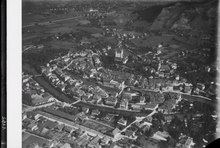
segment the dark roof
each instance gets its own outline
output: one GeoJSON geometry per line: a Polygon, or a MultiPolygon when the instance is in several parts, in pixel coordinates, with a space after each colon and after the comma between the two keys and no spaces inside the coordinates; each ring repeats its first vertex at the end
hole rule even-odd
{"type": "Polygon", "coordinates": [[[170,69],[169,65],[161,65],[161,68],[159,69],[162,69],[166,71],[169,71],[170,69]]]}
{"type": "Polygon", "coordinates": [[[71,132],[72,128],[69,126],[65,126],[64,129],[65,131],[70,132],[71,132]]]}
{"type": "Polygon", "coordinates": [[[58,124],[58,123],[53,121],[47,120],[45,123],[45,127],[51,129],[55,128],[58,124]]]}
{"type": "Polygon", "coordinates": [[[129,137],[133,135],[133,131],[129,130],[126,130],[125,133],[125,135],[129,137]]]}

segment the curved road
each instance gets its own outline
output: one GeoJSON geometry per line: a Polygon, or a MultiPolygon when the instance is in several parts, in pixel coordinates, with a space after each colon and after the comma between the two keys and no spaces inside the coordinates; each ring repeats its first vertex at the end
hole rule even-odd
{"type": "MultiPolygon", "coordinates": [[[[147,112],[137,112],[126,110],[118,109],[110,107],[98,105],[88,103],[80,101],[79,102],[74,104],[74,106],[85,106],[91,108],[109,112],[109,113],[122,114],[126,116],[146,116],[152,112],[152,110],[148,110],[147,112]]],[[[80,99],[76,98],[71,98],[59,91],[45,80],[42,76],[37,76],[39,77],[33,77],[34,80],[38,82],[41,86],[59,100],[63,102],[67,102],[67,103],[71,104],[75,102],[80,99]]],[[[188,94],[184,94],[182,92],[181,95],[185,96],[187,97],[183,99],[185,99],[193,101],[198,101],[204,103],[206,103],[213,106],[216,106],[216,103],[204,97],[197,96],[193,96],[188,94]],[[194,98],[195,98],[195,100],[191,99],[194,98]]],[[[28,64],[23,64],[23,70],[28,73],[34,76],[39,74],[35,69],[28,64]]],[[[181,94],[179,92],[174,92],[172,93],[175,93],[181,94]]],[[[139,90],[142,91],[148,91],[146,90],[139,90]]],[[[150,90],[151,92],[154,90],[150,90]]],[[[167,92],[169,91],[164,91],[167,92]]],[[[172,92],[171,90],[170,92],[172,92]]]]}
{"type": "MultiPolygon", "coordinates": [[[[146,116],[152,112],[152,110],[150,110],[146,112],[137,112],[126,110],[118,109],[110,107],[97,105],[84,102],[81,101],[73,105],[76,106],[85,106],[90,108],[97,109],[111,113],[120,114],[122,114],[126,116],[146,116]]],[[[34,80],[40,84],[43,88],[54,96],[54,97],[63,102],[67,102],[67,103],[71,104],[78,100],[78,98],[71,98],[67,96],[59,91],[45,80],[42,76],[37,76],[39,77],[33,77],[34,80]]],[[[22,70],[32,75],[39,75],[39,73],[33,68],[29,65],[28,64],[24,64],[22,68],[24,69],[22,70]]]]}

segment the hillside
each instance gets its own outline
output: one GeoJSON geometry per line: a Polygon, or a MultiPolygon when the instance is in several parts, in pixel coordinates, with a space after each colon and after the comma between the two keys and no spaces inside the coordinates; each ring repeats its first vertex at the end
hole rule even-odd
{"type": "Polygon", "coordinates": [[[155,19],[150,27],[151,30],[158,30],[166,28],[169,29],[188,29],[199,30],[206,29],[212,27],[211,24],[216,24],[212,22],[217,20],[212,19],[217,15],[217,10],[213,7],[216,5],[217,1],[212,1],[208,3],[204,3],[203,5],[199,5],[196,3],[192,4],[184,3],[177,3],[174,5],[166,7],[163,8],[159,14],[155,19]]]}

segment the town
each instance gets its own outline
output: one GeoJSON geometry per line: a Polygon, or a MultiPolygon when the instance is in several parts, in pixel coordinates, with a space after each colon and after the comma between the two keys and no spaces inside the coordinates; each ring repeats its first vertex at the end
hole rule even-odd
{"type": "Polygon", "coordinates": [[[165,148],[196,148],[204,147],[215,138],[217,119],[216,105],[217,87],[215,77],[217,70],[214,60],[215,39],[213,25],[216,18],[214,12],[216,8],[214,0],[208,3],[193,3],[193,8],[187,8],[189,4],[168,2],[160,5],[143,2],[128,2],[123,1],[96,1],[72,2],[61,5],[47,2],[38,5],[34,3],[24,3],[23,47],[22,54],[23,58],[22,89],[22,138],[23,148],[103,148],[120,148],[129,147],[140,148],[144,147],[165,148]],[[208,24],[193,26],[199,21],[203,22],[205,17],[209,20],[208,24]],[[42,15],[38,22],[33,21],[37,15],[42,15]],[[138,18],[145,17],[142,13],[149,13],[148,18],[138,18]],[[159,14],[153,19],[153,12],[159,14]],[[37,8],[42,6],[41,13],[37,8]],[[200,16],[206,12],[206,16],[200,16]],[[177,16],[172,15],[177,12],[177,16]],[[29,19],[28,15],[33,16],[29,19]]]}

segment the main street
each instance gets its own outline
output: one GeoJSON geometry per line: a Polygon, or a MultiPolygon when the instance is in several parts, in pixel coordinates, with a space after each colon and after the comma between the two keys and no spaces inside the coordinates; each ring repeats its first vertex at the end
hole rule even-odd
{"type": "Polygon", "coordinates": [[[134,90],[135,90],[143,92],[154,92],[169,93],[174,93],[180,95],[181,95],[182,99],[184,99],[190,101],[195,102],[195,101],[208,104],[215,107],[217,102],[212,100],[209,98],[203,96],[197,95],[192,95],[188,93],[184,93],[179,91],[165,90],[161,91],[155,90],[144,89],[140,89],[132,87],[130,87],[134,90]]]}
{"type": "MultiPolygon", "coordinates": [[[[42,76],[37,76],[39,77],[33,77],[33,79],[39,83],[44,89],[50,93],[56,98],[60,101],[65,102],[71,104],[74,103],[74,107],[75,106],[86,107],[94,109],[98,109],[109,113],[120,114],[127,116],[146,116],[152,112],[152,110],[150,110],[146,112],[137,112],[129,110],[124,110],[111,107],[109,107],[102,105],[98,105],[92,104],[85,102],[79,101],[79,98],[73,97],[70,98],[63,93],[59,91],[53,86],[42,76]],[[74,102],[78,101],[75,104],[74,102]]],[[[214,106],[216,105],[215,102],[212,101],[204,97],[197,96],[193,96],[188,94],[182,94],[181,92],[181,95],[185,96],[189,96],[185,98],[191,101],[192,101],[192,97],[196,97],[195,101],[198,101],[204,103],[208,103],[214,106]]],[[[34,68],[27,64],[24,64],[23,66],[23,70],[28,73],[34,76],[39,74],[34,68]]],[[[148,90],[144,90],[135,88],[135,90],[144,91],[148,92],[146,91],[148,90]]],[[[172,93],[176,93],[180,94],[180,92],[174,92],[172,93]]],[[[150,92],[154,91],[155,90],[150,90],[150,92]]],[[[170,91],[166,91],[164,92],[168,92],[170,91]]],[[[170,92],[172,92],[171,90],[170,92]]]]}
{"type": "Polygon", "coordinates": [[[22,111],[28,112],[31,111],[35,110],[35,109],[49,106],[53,105],[55,102],[55,101],[47,103],[46,103],[42,105],[34,106],[29,106],[25,104],[22,104],[22,111]]]}
{"type": "Polygon", "coordinates": [[[81,125],[75,123],[71,121],[67,120],[66,119],[55,116],[42,111],[38,111],[37,113],[41,116],[42,116],[52,121],[55,121],[61,124],[64,124],[72,127],[76,129],[80,128],[81,129],[90,133],[93,134],[99,135],[101,137],[109,137],[107,138],[111,139],[113,138],[109,136],[97,131],[81,125]]]}

